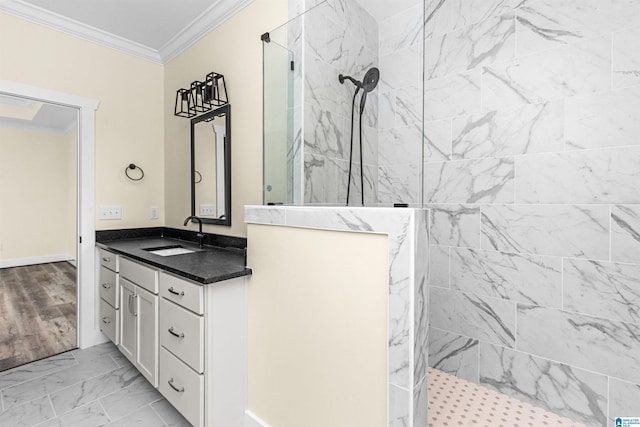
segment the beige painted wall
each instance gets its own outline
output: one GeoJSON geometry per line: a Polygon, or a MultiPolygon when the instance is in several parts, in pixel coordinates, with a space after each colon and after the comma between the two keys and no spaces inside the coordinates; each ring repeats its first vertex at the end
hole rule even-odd
{"type": "Polygon", "coordinates": [[[232,120],[231,130],[232,138],[232,227],[207,226],[205,231],[240,236],[246,236],[246,227],[243,216],[243,206],[249,204],[262,204],[262,45],[260,35],[287,21],[287,0],[255,0],[255,1],[168,64],[165,68],[165,165],[166,226],[181,227],[185,218],[190,215],[189,152],[189,119],[174,117],[173,112],[176,90],[186,87],[194,80],[202,80],[208,72],[214,71],[224,75],[230,100],[232,120]]]}
{"type": "Polygon", "coordinates": [[[0,79],[13,81],[99,100],[100,105],[96,115],[96,205],[121,205],[123,210],[123,219],[119,221],[96,221],[97,229],[138,227],[164,225],[162,208],[160,221],[149,219],[149,206],[164,206],[164,113],[163,67],[159,65],[0,12],[0,79]],[[145,179],[138,183],[130,182],[124,175],[125,166],[132,162],[140,165],[145,171],[145,179]]]}
{"type": "Polygon", "coordinates": [[[328,231],[249,224],[248,229],[248,265],[254,269],[249,281],[248,358],[249,363],[248,410],[273,427],[321,427],[386,426],[387,390],[387,344],[388,240],[386,235],[328,231]]]}
{"type": "Polygon", "coordinates": [[[59,255],[67,255],[74,260],[76,256],[76,208],[75,203],[77,140],[77,130],[65,134],[0,127],[0,260],[10,260],[59,255]]]}

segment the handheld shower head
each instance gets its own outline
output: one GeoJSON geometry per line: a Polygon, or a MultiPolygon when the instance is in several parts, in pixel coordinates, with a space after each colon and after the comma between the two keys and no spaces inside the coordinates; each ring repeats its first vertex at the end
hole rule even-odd
{"type": "Polygon", "coordinates": [[[367,71],[363,79],[362,86],[364,92],[361,99],[360,108],[360,113],[363,113],[366,102],[367,94],[375,89],[379,81],[380,73],[379,68],[373,67],[367,71]]]}

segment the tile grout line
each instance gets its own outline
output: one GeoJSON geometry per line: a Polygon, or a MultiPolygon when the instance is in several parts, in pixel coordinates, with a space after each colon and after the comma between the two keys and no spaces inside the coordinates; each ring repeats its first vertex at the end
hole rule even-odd
{"type": "Polygon", "coordinates": [[[170,425],[169,424],[159,413],[153,406],[153,403],[156,403],[160,401],[161,400],[148,404],[148,405],[151,409],[158,417],[164,424],[166,426],[170,425]]]}

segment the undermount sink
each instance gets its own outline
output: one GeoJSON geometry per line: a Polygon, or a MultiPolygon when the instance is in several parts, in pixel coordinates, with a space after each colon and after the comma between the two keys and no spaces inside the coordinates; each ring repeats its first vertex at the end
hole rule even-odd
{"type": "Polygon", "coordinates": [[[168,256],[172,256],[176,255],[187,254],[197,252],[197,250],[183,247],[179,245],[175,245],[171,246],[160,247],[150,248],[144,248],[143,250],[147,251],[153,254],[165,257],[168,256]]]}

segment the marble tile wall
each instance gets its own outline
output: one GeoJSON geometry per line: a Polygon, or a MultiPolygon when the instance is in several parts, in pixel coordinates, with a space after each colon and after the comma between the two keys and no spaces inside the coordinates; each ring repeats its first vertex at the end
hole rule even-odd
{"type": "Polygon", "coordinates": [[[613,426],[614,416],[640,416],[640,123],[640,2],[631,0],[425,0],[424,161],[424,203],[430,210],[430,301],[429,365],[545,408],[590,426],[613,426]]]}

